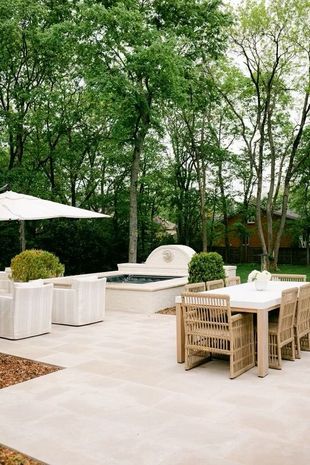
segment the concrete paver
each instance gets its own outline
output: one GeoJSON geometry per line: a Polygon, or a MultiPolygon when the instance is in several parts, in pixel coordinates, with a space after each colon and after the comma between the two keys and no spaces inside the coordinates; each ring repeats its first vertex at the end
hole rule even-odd
{"type": "Polygon", "coordinates": [[[228,362],[216,360],[185,373],[184,366],[176,363],[175,346],[175,317],[167,315],[145,315],[121,312],[108,312],[105,321],[99,324],[76,328],[54,325],[50,334],[19,341],[0,340],[0,351],[62,366],[66,369],[0,390],[0,442],[53,465],[215,465],[284,465],[289,464],[308,465],[310,452],[308,442],[310,423],[310,352],[302,352],[302,359],[294,362],[284,361],[283,371],[271,370],[266,378],[257,378],[255,367],[235,380],[230,380],[228,362]]]}

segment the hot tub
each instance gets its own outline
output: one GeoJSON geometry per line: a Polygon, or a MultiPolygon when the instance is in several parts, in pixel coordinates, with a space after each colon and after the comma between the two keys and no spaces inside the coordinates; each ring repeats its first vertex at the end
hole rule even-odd
{"type": "Polygon", "coordinates": [[[149,275],[127,274],[116,274],[118,275],[108,276],[106,277],[107,283],[121,283],[142,284],[146,284],[155,282],[159,282],[172,279],[178,278],[178,276],[161,276],[149,275]]]}
{"type": "MultiPolygon", "coordinates": [[[[165,246],[161,246],[152,251],[145,263],[138,264],[134,263],[124,263],[118,265],[118,271],[114,271],[84,275],[82,276],[95,276],[99,279],[103,277],[107,278],[106,291],[106,311],[120,311],[140,313],[153,313],[165,308],[174,306],[176,296],[178,296],[184,291],[184,287],[188,280],[188,263],[195,252],[192,248],[182,245],[169,245],[165,246]]],[[[56,279],[59,285],[69,285],[76,276],[56,278],[50,281],[55,283],[56,279]]],[[[224,267],[227,276],[234,276],[236,268],[235,266],[224,267]]]]}

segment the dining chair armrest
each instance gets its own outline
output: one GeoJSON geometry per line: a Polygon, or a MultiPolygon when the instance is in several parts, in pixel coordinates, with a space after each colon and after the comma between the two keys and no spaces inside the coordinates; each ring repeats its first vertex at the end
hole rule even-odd
{"type": "Polygon", "coordinates": [[[234,330],[242,327],[246,327],[247,325],[251,325],[253,328],[253,315],[248,313],[240,314],[241,313],[237,314],[236,314],[231,317],[232,324],[232,328],[233,332],[234,330]]]}

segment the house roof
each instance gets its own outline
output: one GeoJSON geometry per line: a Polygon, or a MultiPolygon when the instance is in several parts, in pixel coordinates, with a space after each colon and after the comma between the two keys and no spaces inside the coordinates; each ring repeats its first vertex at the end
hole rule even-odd
{"type": "MultiPolygon", "coordinates": [[[[300,215],[295,212],[291,211],[293,210],[288,210],[286,214],[286,218],[289,219],[296,220],[300,219],[300,215]]],[[[274,211],[274,214],[277,216],[281,216],[282,214],[282,212],[280,211],[274,211]]]]}
{"type": "Polygon", "coordinates": [[[153,219],[155,223],[159,224],[168,234],[176,234],[176,230],[177,228],[176,224],[169,221],[159,216],[155,216],[153,219]]]}
{"type": "MultiPolygon", "coordinates": [[[[286,214],[286,219],[296,220],[300,219],[300,215],[297,213],[291,210],[288,210],[286,214]]],[[[282,217],[281,216],[283,211],[277,210],[272,213],[276,216],[282,217]]],[[[239,212],[236,212],[230,215],[228,216],[231,218],[239,214],[239,212]]],[[[266,209],[264,208],[260,209],[265,212],[266,212],[266,209]]]]}

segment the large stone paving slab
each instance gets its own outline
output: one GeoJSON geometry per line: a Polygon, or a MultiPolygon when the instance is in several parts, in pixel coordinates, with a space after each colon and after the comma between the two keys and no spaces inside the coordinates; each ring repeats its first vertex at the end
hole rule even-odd
{"type": "Polygon", "coordinates": [[[308,465],[310,449],[308,442],[310,423],[310,353],[302,352],[302,359],[294,362],[285,361],[282,371],[271,370],[266,378],[257,378],[255,368],[234,380],[230,380],[228,364],[224,361],[216,360],[187,372],[175,360],[175,317],[167,315],[142,315],[111,311],[103,323],[77,328],[54,325],[51,334],[20,341],[0,341],[0,351],[63,366],[64,370],[4,389],[0,391],[0,442],[53,465],[278,465],[308,465]]]}

